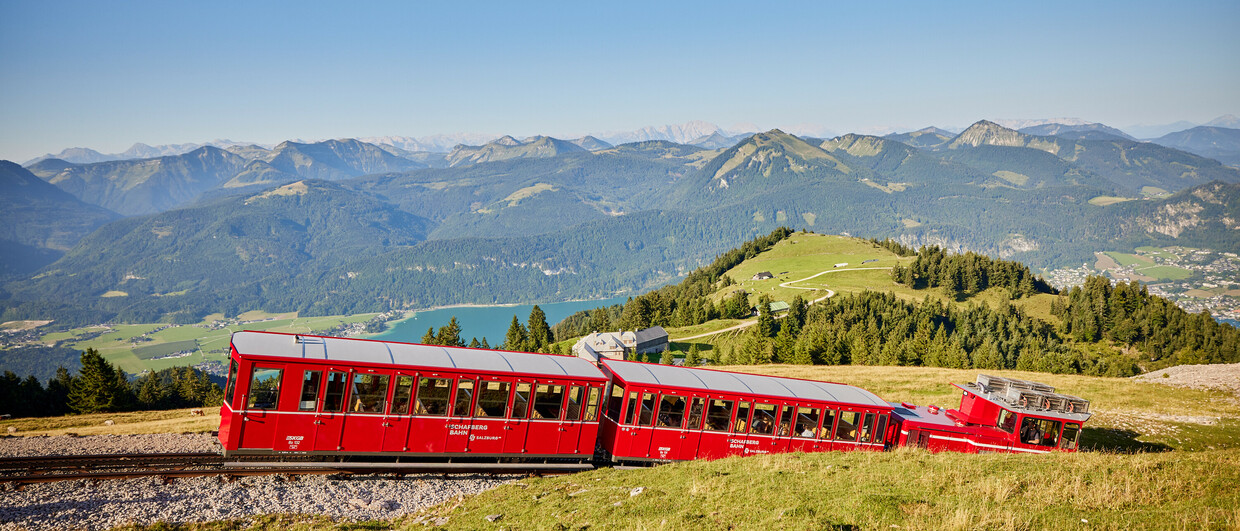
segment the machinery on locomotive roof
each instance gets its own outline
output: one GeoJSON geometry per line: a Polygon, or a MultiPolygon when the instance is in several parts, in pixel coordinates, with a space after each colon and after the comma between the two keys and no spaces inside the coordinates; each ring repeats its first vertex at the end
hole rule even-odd
{"type": "Polygon", "coordinates": [[[571,463],[584,468],[600,462],[641,464],[794,451],[864,450],[879,451],[902,445],[937,451],[1038,453],[1076,450],[1082,424],[1090,418],[1089,403],[1040,383],[981,375],[976,382],[955,385],[963,391],[959,410],[888,402],[863,389],[844,384],[706,369],[612,360],[589,361],[575,357],[263,332],[237,332],[232,336],[230,368],[218,437],[227,454],[293,455],[321,460],[410,460],[483,464],[509,461],[571,463]]]}

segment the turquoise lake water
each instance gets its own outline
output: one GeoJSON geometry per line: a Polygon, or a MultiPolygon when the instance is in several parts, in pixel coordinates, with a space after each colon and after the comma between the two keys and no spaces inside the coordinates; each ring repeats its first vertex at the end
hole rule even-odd
{"type": "MultiPolygon", "coordinates": [[[[495,347],[503,342],[514,314],[524,326],[534,305],[463,307],[447,308],[416,312],[412,317],[392,324],[387,331],[368,338],[405,342],[418,342],[430,327],[437,328],[447,325],[452,317],[456,317],[461,329],[461,337],[467,344],[473,336],[481,340],[485,337],[491,346],[495,347]]],[[[590,301],[577,301],[537,304],[546,313],[548,325],[552,325],[574,313],[603,306],[609,306],[626,302],[628,295],[614,298],[590,301]]]]}

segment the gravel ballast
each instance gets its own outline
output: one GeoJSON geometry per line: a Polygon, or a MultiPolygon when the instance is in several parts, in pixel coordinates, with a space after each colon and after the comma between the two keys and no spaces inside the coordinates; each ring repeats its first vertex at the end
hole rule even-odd
{"type": "MultiPolygon", "coordinates": [[[[236,519],[265,514],[310,514],[345,520],[387,519],[403,516],[458,497],[473,495],[514,480],[517,476],[474,476],[410,475],[398,477],[383,475],[255,476],[228,479],[218,476],[163,479],[154,477],[125,480],[77,480],[16,486],[10,483],[0,483],[0,530],[31,529],[105,529],[126,524],[181,523],[236,519]]],[[[219,450],[213,436],[205,434],[179,435],[154,435],[19,437],[0,437],[0,456],[65,455],[147,452],[181,453],[219,450]]]]}

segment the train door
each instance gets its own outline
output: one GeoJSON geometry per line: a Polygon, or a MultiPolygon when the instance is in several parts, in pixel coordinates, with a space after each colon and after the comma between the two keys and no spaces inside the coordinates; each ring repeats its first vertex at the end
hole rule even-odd
{"type": "Polygon", "coordinates": [[[313,450],[327,452],[335,452],[342,449],[343,417],[348,391],[349,372],[334,370],[329,370],[326,374],[320,408],[314,416],[316,426],[313,450]]]}
{"type": "Polygon", "coordinates": [[[341,446],[348,452],[381,452],[387,422],[384,417],[388,407],[387,403],[390,393],[391,373],[369,369],[363,369],[353,373],[350,385],[350,396],[344,417],[341,446]]]}
{"type": "Polygon", "coordinates": [[[564,412],[564,404],[567,388],[566,384],[547,381],[538,381],[534,387],[533,395],[526,439],[526,453],[542,455],[558,453],[559,442],[562,431],[561,425],[564,412]]]}
{"type": "Polygon", "coordinates": [[[582,418],[585,411],[587,392],[590,388],[585,386],[575,385],[570,385],[565,396],[565,408],[560,425],[561,429],[557,453],[564,454],[582,454],[579,444],[582,430],[582,418]]]}
{"type": "Polygon", "coordinates": [[[393,376],[392,392],[389,402],[389,407],[384,418],[382,452],[404,452],[409,450],[408,441],[411,419],[410,415],[416,374],[397,370],[393,376]]]}
{"type": "Polygon", "coordinates": [[[750,419],[752,411],[752,403],[747,401],[740,401],[738,404],[736,417],[733,422],[732,430],[733,434],[729,442],[728,455],[750,455],[749,448],[758,444],[757,439],[749,436],[749,429],[751,424],[750,419]]]}
{"type": "Polygon", "coordinates": [[[681,460],[691,460],[696,458],[702,435],[707,398],[702,396],[691,396],[685,422],[685,426],[681,434],[680,444],[671,458],[681,460]]]}
{"type": "Polygon", "coordinates": [[[445,449],[450,402],[455,380],[449,376],[438,373],[427,373],[419,372],[414,392],[413,411],[409,422],[410,426],[408,441],[409,451],[419,453],[443,453],[445,449]]]}
{"type": "Polygon", "coordinates": [[[771,450],[774,453],[785,453],[790,451],[792,433],[796,408],[795,404],[785,402],[781,405],[778,417],[779,421],[776,428],[771,450]]]}
{"type": "Polygon", "coordinates": [[[683,394],[664,394],[659,397],[656,411],[654,425],[650,432],[651,441],[646,453],[650,457],[660,459],[676,459],[685,443],[684,426],[688,405],[688,397],[683,394]]]}
{"type": "Polygon", "coordinates": [[[703,459],[715,459],[725,457],[732,454],[732,438],[730,430],[734,412],[734,401],[720,398],[707,398],[706,403],[707,408],[703,428],[700,435],[696,457],[703,459]]]}
{"type": "Polygon", "coordinates": [[[447,424],[447,437],[445,441],[445,453],[463,453],[468,451],[470,433],[472,426],[473,409],[477,380],[473,378],[463,378],[457,380],[452,406],[447,424]]]}
{"type": "Polygon", "coordinates": [[[512,387],[512,383],[496,377],[486,377],[479,379],[476,391],[476,404],[469,437],[468,450],[471,454],[492,455],[504,453],[505,438],[508,433],[505,428],[509,421],[507,418],[512,387]]]}
{"type": "Polygon", "coordinates": [[[579,433],[577,446],[579,454],[592,456],[596,447],[601,426],[600,419],[603,396],[606,389],[605,385],[592,385],[585,388],[587,393],[586,404],[583,409],[582,418],[579,424],[579,433]]]}
{"type": "Polygon", "coordinates": [[[511,454],[519,454],[526,453],[527,449],[526,440],[529,434],[529,418],[531,401],[533,390],[533,381],[519,378],[514,384],[510,412],[505,426],[506,434],[504,438],[504,453],[511,454]]]}
{"type": "Polygon", "coordinates": [[[649,457],[655,417],[654,412],[658,395],[653,392],[630,392],[630,399],[631,410],[627,420],[630,425],[630,447],[627,455],[640,458],[649,457]]]}
{"type": "Polygon", "coordinates": [[[245,449],[273,449],[279,415],[275,414],[279,405],[280,393],[283,383],[284,368],[280,367],[252,365],[248,390],[243,396],[242,425],[239,447],[245,449]]]}
{"type": "Polygon", "coordinates": [[[821,418],[821,408],[801,406],[795,408],[790,439],[788,447],[789,451],[814,452],[822,450],[822,445],[817,437],[821,418]]]}
{"type": "Polygon", "coordinates": [[[319,369],[306,369],[297,371],[290,369],[290,382],[294,378],[300,379],[295,414],[281,415],[279,422],[279,433],[273,449],[278,452],[305,452],[313,450],[318,426],[316,421],[323,381],[323,371],[319,369]]]}
{"type": "Polygon", "coordinates": [[[746,442],[744,455],[764,454],[773,453],[777,442],[776,438],[779,410],[779,405],[767,403],[754,403],[752,410],[752,418],[749,428],[750,436],[746,442]]]}

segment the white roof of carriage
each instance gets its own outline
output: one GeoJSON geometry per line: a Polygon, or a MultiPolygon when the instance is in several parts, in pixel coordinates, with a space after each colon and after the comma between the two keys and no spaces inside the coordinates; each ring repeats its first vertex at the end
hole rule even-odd
{"type": "Polygon", "coordinates": [[[566,377],[607,378],[604,374],[590,362],[576,357],[438,346],[356,339],[309,336],[278,333],[243,331],[232,334],[232,345],[242,356],[259,356],[345,363],[367,363],[475,371],[566,377]]]}
{"type": "Polygon", "coordinates": [[[617,376],[626,382],[743,394],[749,394],[803,400],[825,401],[891,408],[890,404],[869,391],[849,385],[787,378],[666,365],[608,360],[602,362],[617,376]]]}

